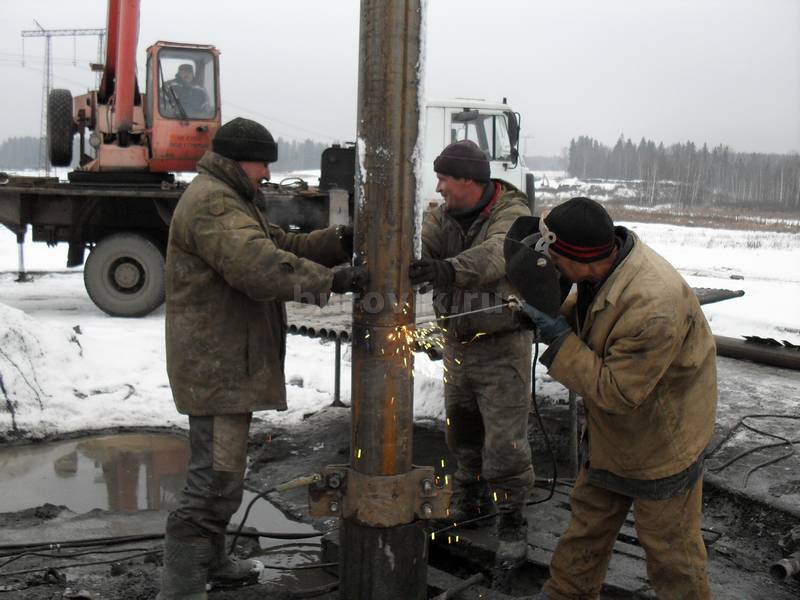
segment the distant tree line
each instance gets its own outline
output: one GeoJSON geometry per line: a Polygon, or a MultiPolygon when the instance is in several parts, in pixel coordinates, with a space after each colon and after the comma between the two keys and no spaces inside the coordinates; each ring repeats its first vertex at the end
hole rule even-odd
{"type": "Polygon", "coordinates": [[[320,169],[321,159],[321,154],[329,145],[307,139],[301,142],[294,140],[286,140],[280,137],[277,139],[278,149],[278,161],[270,166],[271,170],[276,172],[298,170],[320,169]]]}
{"type": "MultiPolygon", "coordinates": [[[[279,138],[277,142],[279,149],[279,160],[270,167],[275,171],[284,171],[312,169],[319,169],[322,152],[328,145],[307,139],[301,142],[279,138]]],[[[35,169],[39,168],[39,138],[31,136],[9,138],[0,143],[0,170],[14,170],[35,169]]],[[[77,165],[79,155],[78,144],[78,138],[76,135],[73,153],[73,166],[77,165]]]]}
{"type": "Polygon", "coordinates": [[[39,138],[31,136],[8,138],[0,144],[0,170],[14,170],[35,169],[39,167],[39,138]]]}
{"type": "Polygon", "coordinates": [[[568,171],[570,175],[586,179],[594,178],[639,181],[639,202],[646,205],[669,202],[684,206],[705,204],[756,206],[784,210],[800,210],[800,155],[738,153],[722,145],[709,150],[705,143],[699,150],[692,141],[666,146],[642,138],[638,145],[621,135],[612,149],[587,135],[571,140],[568,155],[568,171]]]}

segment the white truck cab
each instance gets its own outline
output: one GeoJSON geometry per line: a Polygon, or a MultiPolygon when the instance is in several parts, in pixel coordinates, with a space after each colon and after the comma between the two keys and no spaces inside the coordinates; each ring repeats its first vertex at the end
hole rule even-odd
{"type": "Polygon", "coordinates": [[[442,198],[436,191],[437,180],[433,168],[433,163],[444,147],[453,142],[466,139],[473,140],[489,157],[492,178],[498,178],[509,182],[527,194],[533,208],[533,175],[529,172],[519,151],[520,117],[506,102],[494,103],[479,99],[456,98],[452,99],[428,99],[425,104],[425,139],[423,157],[423,199],[428,202],[441,202],[442,198]]]}

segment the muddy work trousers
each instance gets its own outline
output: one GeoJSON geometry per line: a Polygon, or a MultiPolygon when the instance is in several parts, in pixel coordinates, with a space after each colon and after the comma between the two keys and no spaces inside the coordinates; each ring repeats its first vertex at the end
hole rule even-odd
{"type": "Polygon", "coordinates": [[[180,496],[178,505],[167,518],[166,535],[174,539],[211,538],[226,531],[230,519],[240,505],[243,494],[244,475],[246,464],[248,435],[251,413],[211,416],[189,416],[191,456],[187,474],[186,484],[180,496]]]}
{"type": "Polygon", "coordinates": [[[598,599],[617,536],[632,503],[637,536],[645,552],[648,576],[659,600],[705,600],[710,598],[706,569],[706,552],[701,533],[702,489],[702,477],[687,491],[666,500],[647,500],[625,496],[588,484],[586,468],[580,472],[571,496],[571,521],[565,533],[561,535],[550,565],[550,578],[543,589],[552,600],[593,600],[598,599]]]}
{"type": "Polygon", "coordinates": [[[457,459],[457,469],[454,476],[454,491],[457,495],[472,487],[483,478],[488,484],[500,512],[521,508],[526,500],[534,481],[530,446],[527,437],[530,391],[532,337],[529,331],[518,331],[479,337],[468,344],[447,340],[444,353],[445,379],[446,439],[448,447],[457,459]]]}

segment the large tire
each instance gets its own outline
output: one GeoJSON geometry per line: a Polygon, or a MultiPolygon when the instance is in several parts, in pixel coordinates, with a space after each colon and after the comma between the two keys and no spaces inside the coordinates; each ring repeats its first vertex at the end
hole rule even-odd
{"type": "Polygon", "coordinates": [[[73,99],[70,91],[63,89],[54,89],[49,94],[47,106],[47,126],[50,162],[53,166],[62,167],[68,166],[72,163],[73,147],[73,140],[76,130],[73,118],[73,99]]]}
{"type": "Polygon", "coordinates": [[[84,274],[85,287],[92,301],[102,310],[111,316],[126,317],[138,317],[147,315],[163,303],[165,298],[165,260],[163,252],[152,239],[138,234],[128,233],[117,233],[104,238],[94,247],[85,263],[84,274]]]}

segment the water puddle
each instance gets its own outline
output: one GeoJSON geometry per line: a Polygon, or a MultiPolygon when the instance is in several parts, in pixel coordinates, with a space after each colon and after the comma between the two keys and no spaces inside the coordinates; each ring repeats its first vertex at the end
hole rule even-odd
{"type": "MultiPolygon", "coordinates": [[[[167,434],[120,434],[105,436],[92,436],[73,440],[0,448],[0,512],[12,512],[49,503],[65,506],[79,514],[95,509],[124,511],[155,510],[168,511],[175,507],[184,483],[189,454],[188,440],[183,436],[167,434]]],[[[309,533],[315,531],[309,525],[289,520],[276,508],[267,501],[259,500],[254,504],[246,524],[261,531],[288,533],[309,533]]],[[[246,490],[242,505],[231,521],[238,524],[244,514],[245,507],[255,494],[246,490]]],[[[262,538],[262,547],[270,547],[283,542],[262,538]]]]}

